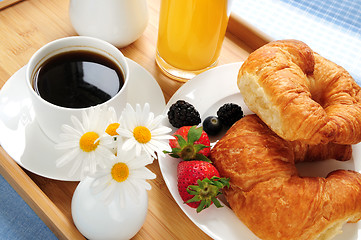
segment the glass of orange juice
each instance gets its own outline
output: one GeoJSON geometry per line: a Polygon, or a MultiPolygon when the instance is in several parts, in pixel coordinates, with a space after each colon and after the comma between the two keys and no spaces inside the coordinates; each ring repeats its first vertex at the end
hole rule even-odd
{"type": "Polygon", "coordinates": [[[157,47],[156,61],[161,70],[168,76],[174,79],[184,82],[192,78],[196,75],[216,65],[219,57],[228,22],[230,10],[230,0],[161,0],[159,24],[157,47]]]}

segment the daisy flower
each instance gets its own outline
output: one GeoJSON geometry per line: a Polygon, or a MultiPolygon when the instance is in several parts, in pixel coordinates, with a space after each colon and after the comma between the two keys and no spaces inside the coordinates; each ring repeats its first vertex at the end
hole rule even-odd
{"type": "Polygon", "coordinates": [[[71,116],[71,120],[73,127],[65,124],[61,126],[63,132],[60,136],[63,142],[56,144],[54,148],[61,150],[67,150],[61,157],[56,160],[56,167],[62,167],[70,163],[74,163],[67,175],[72,176],[80,169],[81,178],[83,178],[89,173],[95,173],[97,166],[104,167],[106,162],[115,157],[113,152],[110,150],[113,143],[112,137],[106,137],[104,133],[107,125],[107,120],[104,116],[106,108],[95,107],[88,109],[88,112],[84,111],[82,113],[82,123],[76,116],[71,116]]]}
{"type": "Polygon", "coordinates": [[[106,116],[108,119],[107,125],[105,131],[105,133],[113,138],[113,142],[112,149],[114,150],[114,154],[116,152],[117,142],[118,139],[121,138],[116,131],[119,127],[121,124],[122,118],[120,117],[118,118],[115,110],[113,107],[109,107],[107,110],[107,116],[106,116]]]}
{"type": "Polygon", "coordinates": [[[105,131],[108,135],[113,136],[113,137],[118,135],[118,133],[116,131],[119,127],[121,123],[121,116],[118,120],[117,115],[117,114],[114,108],[113,107],[109,107],[108,109],[109,119],[108,124],[105,131]]]}
{"type": "Polygon", "coordinates": [[[154,118],[154,114],[150,111],[150,107],[148,103],[145,103],[143,110],[139,104],[136,105],[135,111],[130,104],[127,104],[125,108],[122,113],[122,123],[117,130],[117,133],[124,138],[122,149],[127,151],[135,148],[137,157],[141,154],[142,150],[149,155],[157,159],[156,153],[163,156],[164,155],[163,150],[171,151],[168,141],[169,139],[173,139],[173,136],[166,134],[171,132],[171,128],[166,127],[161,125],[161,123],[165,117],[164,115],[160,115],[154,118]]]}
{"type": "Polygon", "coordinates": [[[106,168],[98,170],[95,174],[90,175],[93,179],[91,186],[91,190],[93,194],[100,194],[101,199],[107,204],[118,198],[120,207],[124,207],[124,199],[127,194],[135,201],[138,201],[138,197],[142,189],[151,190],[151,185],[145,180],[150,179],[155,179],[156,175],[146,168],[145,166],[153,162],[152,161],[151,157],[146,154],[142,154],[136,157],[135,151],[124,151],[119,147],[116,157],[106,164],[106,168]]]}

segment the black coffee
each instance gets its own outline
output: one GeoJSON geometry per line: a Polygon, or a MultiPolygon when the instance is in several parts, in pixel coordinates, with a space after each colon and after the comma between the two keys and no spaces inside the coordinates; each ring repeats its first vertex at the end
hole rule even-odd
{"type": "Polygon", "coordinates": [[[121,69],[111,60],[99,54],[86,51],[70,51],[54,56],[47,60],[39,69],[34,79],[33,86],[36,92],[45,100],[56,105],[69,108],[82,108],[96,105],[104,102],[108,100],[118,93],[124,84],[124,77],[121,69]]]}

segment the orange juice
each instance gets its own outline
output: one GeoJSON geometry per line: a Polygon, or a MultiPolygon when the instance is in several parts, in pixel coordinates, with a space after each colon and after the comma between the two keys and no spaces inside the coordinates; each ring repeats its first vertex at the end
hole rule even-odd
{"type": "Polygon", "coordinates": [[[229,16],[227,13],[227,0],[162,0],[161,3],[157,47],[158,55],[168,64],[178,69],[194,71],[201,70],[211,66],[216,63],[219,56],[227,25],[229,16]]]}

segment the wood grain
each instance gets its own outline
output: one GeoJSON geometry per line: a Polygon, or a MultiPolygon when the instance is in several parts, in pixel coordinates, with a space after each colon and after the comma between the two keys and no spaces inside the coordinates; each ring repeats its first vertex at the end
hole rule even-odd
{"type": "MultiPolygon", "coordinates": [[[[77,35],[70,23],[68,12],[69,0],[26,0],[1,10],[0,15],[0,87],[19,69],[26,64],[34,52],[46,43],[59,38],[77,35]]],[[[0,150],[0,172],[11,185],[34,210],[56,235],[60,239],[83,239],[82,235],[76,230],[71,217],[71,198],[78,182],[67,182],[48,179],[26,171],[17,165],[1,147],[0,150]]],[[[145,224],[134,239],[207,239],[210,238],[188,219],[173,199],[165,184],[157,160],[149,167],[157,176],[156,180],[151,181],[152,189],[149,193],[149,209],[145,224]]],[[[181,87],[182,83],[174,81],[163,75],[156,65],[155,58],[160,0],[148,0],[148,7],[150,16],[149,23],[144,33],[137,41],[121,50],[125,56],[137,62],[153,75],[163,91],[166,101],[181,87]]],[[[243,34],[233,22],[232,28],[227,31],[218,65],[242,61],[246,58],[253,49],[252,45],[237,37],[243,34]]]]}
{"type": "Polygon", "coordinates": [[[243,40],[251,49],[256,49],[273,40],[272,38],[263,32],[255,28],[246,21],[240,16],[236,14],[232,13],[229,20],[228,27],[229,32],[230,32],[238,38],[243,40]]]}
{"type": "Polygon", "coordinates": [[[0,2],[0,10],[11,6],[14,4],[15,4],[19,2],[23,0],[3,0],[1,1],[0,2]]]}

